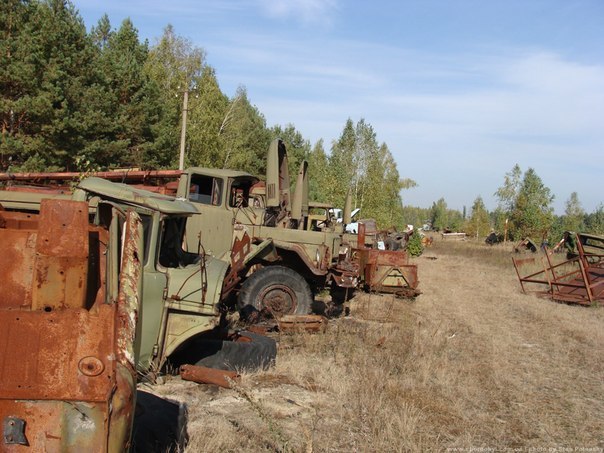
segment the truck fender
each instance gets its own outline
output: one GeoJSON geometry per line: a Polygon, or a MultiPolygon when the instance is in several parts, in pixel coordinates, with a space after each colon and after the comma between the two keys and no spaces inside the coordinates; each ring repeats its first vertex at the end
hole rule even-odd
{"type": "Polygon", "coordinates": [[[250,266],[258,263],[262,261],[274,262],[280,259],[276,249],[272,238],[267,238],[260,243],[255,245],[251,252],[245,257],[244,262],[245,266],[250,266]]]}

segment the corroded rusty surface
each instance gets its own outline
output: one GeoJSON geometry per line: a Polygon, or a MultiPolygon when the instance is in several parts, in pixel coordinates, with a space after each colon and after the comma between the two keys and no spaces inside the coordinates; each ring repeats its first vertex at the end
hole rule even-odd
{"type": "Polygon", "coordinates": [[[142,254],[143,242],[142,223],[138,214],[131,210],[128,214],[125,230],[125,239],[121,265],[120,282],[120,290],[118,298],[116,328],[116,343],[118,354],[118,359],[122,365],[131,368],[135,372],[136,363],[135,363],[133,346],[135,337],[139,303],[139,296],[142,292],[142,255],[138,255],[140,250],[142,254]]]}
{"type": "Polygon", "coordinates": [[[32,310],[49,310],[66,307],[77,308],[85,305],[86,288],[88,277],[88,253],[89,249],[88,226],[88,206],[84,203],[73,204],[74,202],[66,200],[53,200],[46,199],[41,202],[40,223],[36,241],[36,256],[34,268],[32,291],[32,310]]]}
{"type": "MultiPolygon", "coordinates": [[[[116,335],[119,303],[107,303],[105,296],[107,245],[110,239],[107,230],[88,225],[88,209],[86,203],[67,201],[43,201],[40,215],[30,215],[26,218],[15,213],[2,212],[4,226],[0,230],[0,245],[16,265],[2,268],[6,272],[0,286],[0,422],[22,419],[28,451],[122,451],[128,447],[134,401],[135,373],[118,362],[124,345],[117,346],[116,335]]],[[[3,440],[0,444],[0,451],[22,451],[25,447],[3,440]]],[[[139,252],[127,247],[131,241],[126,237],[124,257],[128,261],[139,252]]],[[[134,308],[130,305],[122,307],[127,311],[134,308]]]]}
{"type": "Polygon", "coordinates": [[[229,272],[224,278],[221,296],[224,300],[235,289],[241,280],[241,276],[240,274],[246,270],[245,258],[251,251],[251,240],[248,234],[244,232],[241,238],[235,237],[232,247],[231,252],[230,268],[229,272]]]}
{"type": "MultiPolygon", "coordinates": [[[[415,297],[421,293],[417,288],[419,283],[417,272],[417,266],[409,263],[409,259],[406,251],[402,250],[390,251],[392,250],[381,250],[360,246],[354,253],[360,268],[364,284],[367,289],[372,291],[392,293],[404,297],[415,297]]],[[[365,240],[365,225],[359,222],[358,244],[364,244],[365,240]]]]}
{"type": "Polygon", "coordinates": [[[521,287],[524,293],[533,293],[538,296],[558,301],[583,305],[588,305],[604,302],[604,242],[604,237],[572,233],[576,242],[577,249],[564,261],[554,260],[552,251],[546,248],[543,254],[538,257],[522,258],[512,258],[521,287]]]}
{"type": "Polygon", "coordinates": [[[369,249],[360,251],[363,256],[362,260],[365,264],[363,267],[365,282],[371,291],[396,292],[400,289],[405,288],[416,289],[418,285],[417,270],[417,266],[409,264],[407,254],[403,251],[394,251],[369,249]]]}
{"type": "Polygon", "coordinates": [[[238,382],[240,379],[240,375],[234,371],[222,370],[186,364],[180,367],[180,375],[182,379],[199,383],[210,384],[217,385],[226,388],[231,388],[231,381],[238,382]]]}
{"type": "MultiPolygon", "coordinates": [[[[183,171],[175,170],[117,170],[115,171],[96,172],[88,173],[87,176],[94,176],[105,179],[119,181],[145,181],[149,179],[160,178],[177,178],[183,171]]],[[[51,181],[76,181],[82,178],[82,173],[76,172],[33,172],[29,173],[0,173],[0,181],[20,181],[44,183],[51,181]]]]}

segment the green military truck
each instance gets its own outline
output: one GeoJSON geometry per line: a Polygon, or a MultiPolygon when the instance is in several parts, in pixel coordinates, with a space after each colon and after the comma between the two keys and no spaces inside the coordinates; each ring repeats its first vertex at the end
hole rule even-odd
{"type": "Polygon", "coordinates": [[[351,249],[342,240],[341,228],[317,228],[309,231],[308,182],[306,175],[307,164],[303,161],[294,193],[290,189],[286,148],[282,140],[273,140],[268,151],[266,181],[241,171],[195,167],[187,169],[181,176],[176,195],[191,202],[197,209],[199,215],[193,216],[187,220],[186,237],[188,248],[194,248],[200,237],[208,254],[218,257],[228,257],[233,251],[233,239],[245,234],[250,238],[252,250],[240,275],[242,282],[238,297],[239,308],[253,307],[259,310],[265,309],[276,314],[296,313],[305,314],[310,311],[314,293],[325,288],[354,289],[358,283],[358,267],[351,261],[351,249]]]}
{"type": "MultiPolygon", "coordinates": [[[[94,224],[109,230],[115,235],[121,237],[126,212],[135,212],[141,219],[143,235],[142,240],[143,248],[139,257],[142,262],[142,301],[139,308],[135,352],[137,359],[137,369],[141,372],[161,369],[169,356],[186,345],[189,340],[218,326],[221,318],[221,305],[228,297],[231,290],[229,272],[238,268],[227,262],[202,253],[189,252],[183,248],[185,228],[188,219],[198,213],[197,208],[187,201],[95,177],[83,179],[77,186],[72,195],[47,190],[37,191],[26,188],[22,190],[0,191],[0,204],[9,211],[34,213],[40,209],[40,202],[47,198],[70,199],[87,203],[94,224]]],[[[113,241],[113,248],[117,247],[118,241],[113,241]]],[[[111,253],[117,254],[117,249],[111,253]]]]}
{"type": "MultiPolygon", "coordinates": [[[[305,230],[309,224],[307,162],[302,162],[295,193],[291,193],[286,148],[281,140],[274,140],[268,149],[266,181],[241,171],[194,167],[182,172],[171,170],[102,172],[101,177],[122,181],[130,186],[176,196],[180,202],[188,201],[194,208],[188,217],[184,240],[184,251],[204,254],[232,264],[228,289],[233,291],[238,308],[267,311],[276,316],[287,314],[307,314],[312,310],[313,294],[326,288],[354,290],[358,283],[359,269],[351,259],[351,248],[342,241],[341,228],[315,228],[311,231],[305,230]]],[[[23,190],[23,184],[37,184],[35,191],[50,191],[67,198],[69,191],[65,181],[77,181],[77,173],[39,173],[35,174],[0,174],[0,182],[5,182],[8,190],[2,197],[22,209],[35,208],[36,202],[27,200],[11,190],[23,190]]]]}
{"type": "MultiPolygon", "coordinates": [[[[268,150],[266,180],[262,181],[249,173],[233,170],[193,167],[182,172],[173,170],[104,172],[102,177],[121,180],[129,185],[174,195],[182,202],[188,201],[193,208],[187,219],[183,241],[185,253],[193,252],[231,263],[227,287],[240,309],[266,311],[274,315],[310,313],[315,293],[329,288],[341,300],[342,295],[350,294],[360,285],[377,290],[386,286],[367,282],[367,263],[355,256],[356,234],[352,241],[344,235],[343,224],[336,222],[317,222],[309,211],[307,163],[302,161],[294,192],[290,188],[286,146],[278,139],[272,142],[268,150]]],[[[417,286],[417,279],[408,278],[391,264],[378,262],[371,265],[380,268],[380,279],[392,276],[390,287],[397,293],[398,289],[417,286]]],[[[23,182],[77,179],[77,173],[0,175],[0,181],[19,181],[23,182]]],[[[350,219],[350,206],[348,202],[343,214],[344,222],[350,219]]],[[[398,262],[406,257],[396,256],[398,262]]],[[[371,252],[378,257],[379,251],[371,252]]],[[[6,197],[14,196],[7,192],[6,197]]]]}
{"type": "Polygon", "coordinates": [[[220,320],[220,304],[229,294],[222,288],[229,271],[229,263],[220,259],[183,249],[183,239],[187,220],[197,212],[194,206],[186,201],[98,178],[90,177],[79,183],[73,195],[73,199],[86,201],[94,208],[94,223],[105,226],[113,211],[124,212],[132,210],[140,216],[143,227],[143,300],[139,314],[139,331],[135,347],[139,370],[160,369],[170,355],[185,345],[188,340],[217,326],[220,320]]]}

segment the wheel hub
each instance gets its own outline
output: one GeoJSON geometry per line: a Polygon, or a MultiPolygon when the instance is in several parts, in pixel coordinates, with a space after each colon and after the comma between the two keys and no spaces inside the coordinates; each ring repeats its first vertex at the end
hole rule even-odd
{"type": "Polygon", "coordinates": [[[295,313],[297,305],[297,298],[295,292],[290,288],[284,285],[277,284],[275,285],[271,285],[263,290],[259,295],[260,303],[261,307],[268,310],[276,316],[295,313]]]}

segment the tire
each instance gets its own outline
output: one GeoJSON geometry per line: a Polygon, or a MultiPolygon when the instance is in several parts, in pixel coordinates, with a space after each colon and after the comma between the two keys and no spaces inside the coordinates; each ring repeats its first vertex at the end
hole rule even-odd
{"type": "Polygon", "coordinates": [[[248,341],[222,341],[217,352],[200,360],[194,364],[216,369],[236,371],[248,371],[265,370],[274,365],[277,352],[277,345],[275,340],[266,336],[250,332],[240,332],[240,337],[245,337],[248,341]]]}
{"type": "Polygon", "coordinates": [[[292,269],[281,266],[267,266],[253,273],[243,284],[239,294],[238,303],[241,310],[249,306],[259,311],[266,310],[275,316],[280,316],[288,314],[306,314],[310,313],[313,298],[309,285],[303,277],[292,269]]]}

